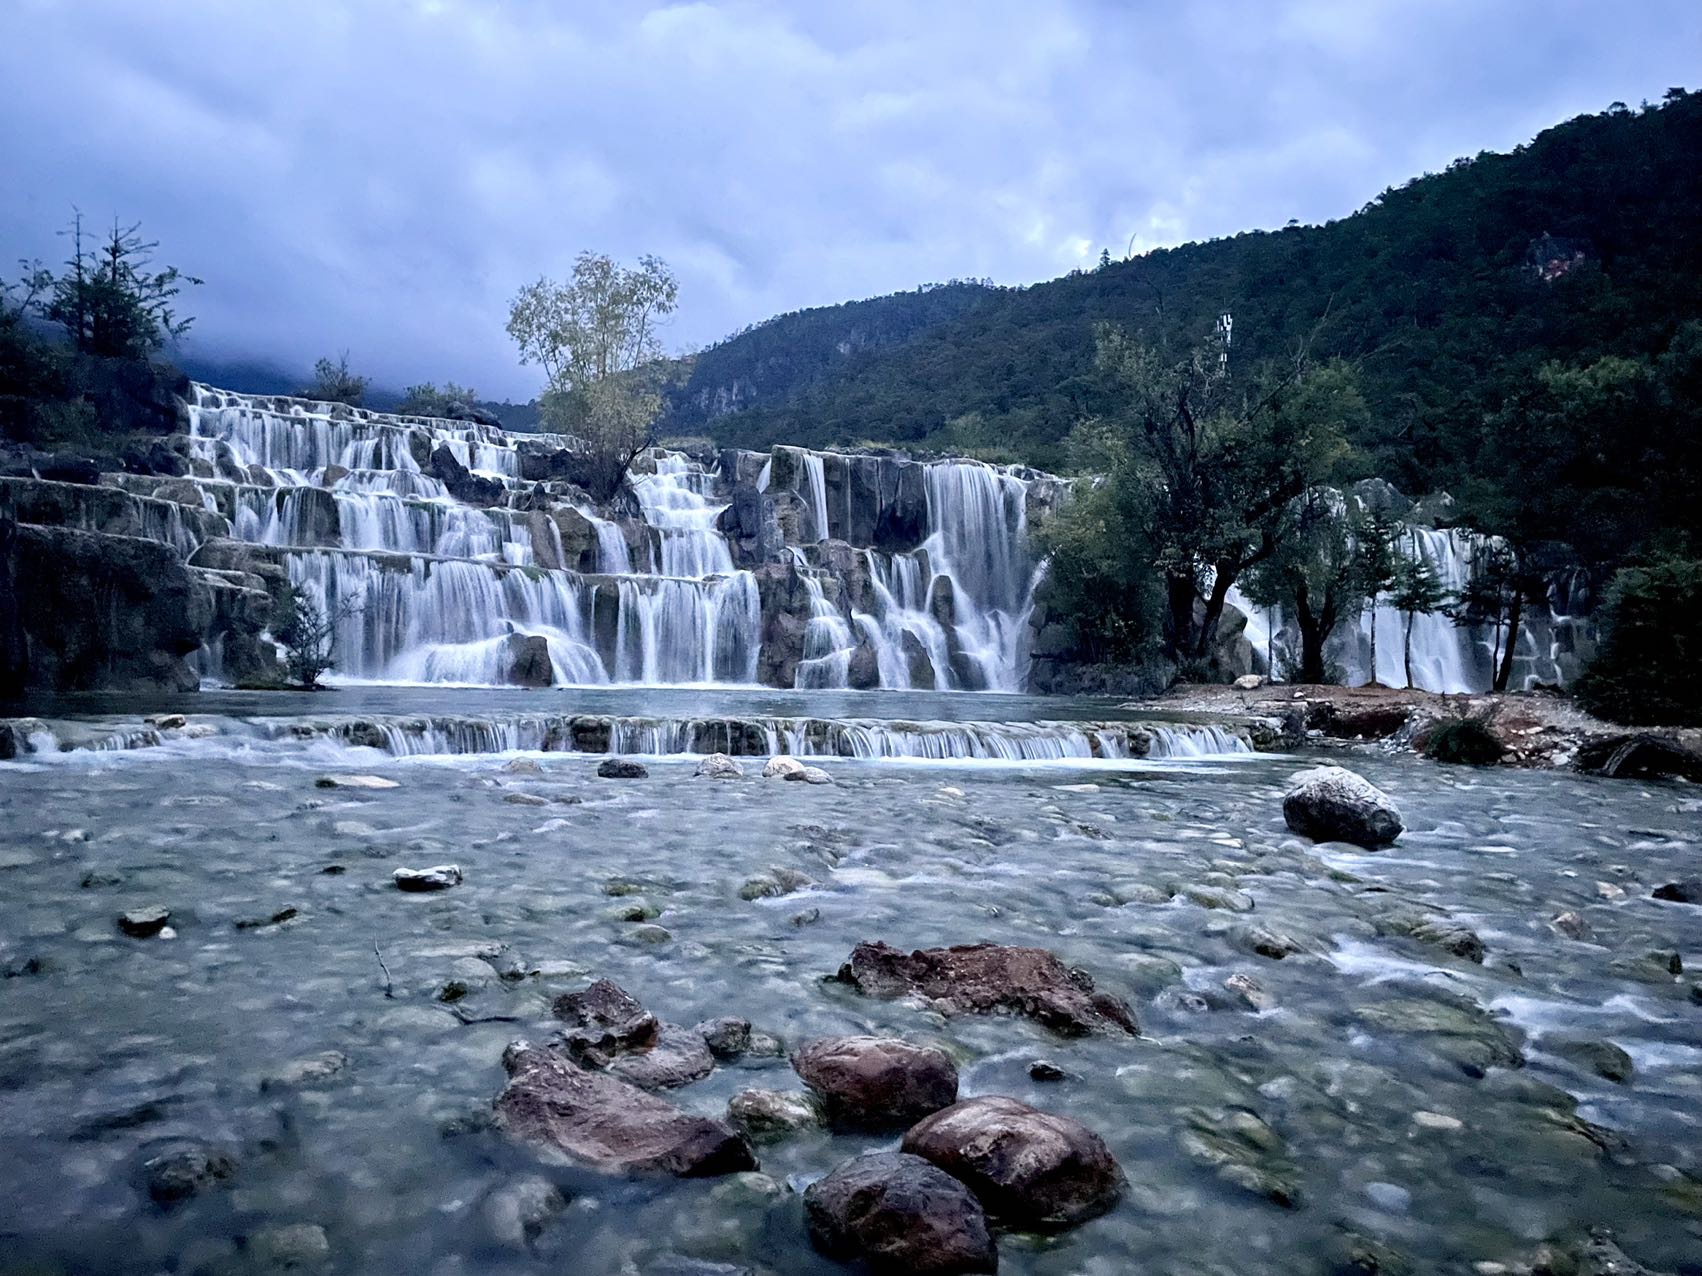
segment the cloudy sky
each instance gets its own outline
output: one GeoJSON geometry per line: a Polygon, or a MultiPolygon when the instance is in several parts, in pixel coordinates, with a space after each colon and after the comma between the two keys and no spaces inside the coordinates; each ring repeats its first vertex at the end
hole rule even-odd
{"type": "Polygon", "coordinates": [[[1567,116],[1702,83],[1702,3],[1694,0],[765,0],[647,5],[625,0],[0,0],[0,255],[52,257],[73,204],[95,219],[140,219],[166,259],[206,279],[192,300],[200,349],[302,366],[339,349],[384,384],[451,379],[496,396],[529,397],[538,378],[518,365],[503,330],[508,299],[531,277],[565,274],[579,249],[664,256],[680,276],[682,305],[667,335],[674,349],[701,345],[774,313],[964,276],[1028,283],[1114,253],[1349,213],[1385,187],[1467,153],[1509,147],[1567,116]]]}

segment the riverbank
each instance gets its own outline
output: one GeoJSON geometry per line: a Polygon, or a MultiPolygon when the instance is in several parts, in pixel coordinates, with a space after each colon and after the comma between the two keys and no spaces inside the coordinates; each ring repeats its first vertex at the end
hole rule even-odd
{"type": "MultiPolygon", "coordinates": [[[[1160,696],[1125,703],[1124,708],[1163,713],[1208,714],[1233,720],[1264,719],[1285,725],[1292,740],[1302,729],[1313,744],[1374,745],[1382,751],[1419,752],[1430,728],[1456,717],[1482,719],[1506,751],[1501,765],[1526,768],[1599,770],[1621,749],[1665,738],[1702,768],[1702,727],[1640,731],[1597,719],[1579,709],[1570,698],[1549,691],[1450,695],[1380,686],[1352,687],[1280,683],[1248,688],[1230,685],[1179,685],[1160,696]]],[[[1679,769],[1668,773],[1684,774],[1684,758],[1671,760],[1679,769]]]]}

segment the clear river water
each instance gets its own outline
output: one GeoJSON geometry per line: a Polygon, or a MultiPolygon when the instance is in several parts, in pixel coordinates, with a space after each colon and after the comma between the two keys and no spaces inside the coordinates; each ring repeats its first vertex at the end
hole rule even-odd
{"type": "MultiPolygon", "coordinates": [[[[812,1132],[759,1146],[760,1177],[621,1180],[544,1164],[489,1127],[506,1042],[549,1035],[549,999],[605,975],[671,1022],[739,1014],[792,1047],[819,1034],[873,1031],[941,1044],[959,1061],[964,1095],[1006,1093],[1083,1121],[1107,1139],[1130,1184],[1114,1211],[1062,1235],[1002,1237],[1000,1271],[1026,1276],[1475,1271],[1600,1224],[1653,1270],[1702,1273],[1702,1014],[1691,972],[1702,959],[1702,910],[1650,898],[1652,885],[1695,874],[1701,804],[1692,789],[1543,772],[1479,771],[1369,754],[1334,755],[1386,790],[1404,811],[1407,833],[1381,854],[1307,842],[1283,827],[1282,788],[1314,756],[1257,754],[1185,722],[1141,722],[1109,702],[959,694],[606,689],[521,692],[348,688],[311,697],[209,692],[151,703],[114,699],[35,704],[43,750],[0,766],[0,1273],[269,1272],[293,1255],[338,1273],[807,1273],[841,1271],[809,1247],[799,1194],[847,1155],[897,1139],[812,1132]],[[1140,1037],[1064,1040],[1021,1018],[950,1017],[824,982],[862,939],[908,948],[985,940],[1048,947],[1135,1007],[1140,1037]],[[695,778],[691,754],[651,755],[647,780],[606,780],[541,719],[592,716],[623,722],[834,720],[867,725],[816,750],[834,785],[763,780],[695,778]],[[227,1183],[168,1210],[148,1199],[143,1162],[184,1138],[220,1146],[236,1165],[227,1183]],[[517,1186],[540,1175],[560,1190],[559,1209],[521,1238],[503,1221],[517,1186]],[[465,882],[437,895],[398,892],[394,868],[457,863],[465,882]],[[129,939],[114,919],[145,904],[170,908],[172,937],[129,939]],[[791,894],[745,899],[741,887],[783,868],[809,879],[791,894]],[[1441,920],[1482,940],[1481,964],[1434,941],[1441,920]],[[381,775],[394,789],[319,789],[321,775],[381,775]],[[294,1252],[282,1227],[322,1228],[327,1251],[294,1252]],[[1629,1077],[1603,1076],[1604,1042],[1622,1050],[1629,1077]],[[1041,1057],[1066,1072],[1058,1083],[1029,1078],[1041,1057]],[[186,727],[143,725],[164,711],[189,714],[186,727]],[[1091,734],[1114,724],[1135,755],[1091,734]],[[482,737],[443,721],[491,723],[482,737]]],[[[668,1096],[689,1110],[719,1117],[739,1088],[797,1088],[784,1058],[746,1058],[668,1096]]]]}

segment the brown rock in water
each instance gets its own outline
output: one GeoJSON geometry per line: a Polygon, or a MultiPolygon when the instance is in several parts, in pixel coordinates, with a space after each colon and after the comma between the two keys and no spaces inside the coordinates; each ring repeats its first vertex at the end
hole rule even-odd
{"type": "Polygon", "coordinates": [[[903,1153],[871,1153],[848,1160],[806,1189],[804,1204],[809,1233],[816,1247],[831,1258],[864,1261],[870,1271],[887,1276],[966,1276],[997,1271],[997,1254],[982,1208],[966,1186],[923,1159],[903,1153]]]}
{"type": "Polygon", "coordinates": [[[690,1177],[719,1175],[758,1168],[749,1143],[722,1123],[686,1113],[667,1101],[605,1073],[587,1071],[560,1054],[522,1041],[510,1044],[502,1059],[510,1079],[494,1105],[498,1125],[507,1133],[542,1152],[611,1173],[653,1172],[690,1177]]]}
{"type": "Polygon", "coordinates": [[[1137,1036],[1139,1027],[1129,1006],[1118,997],[1095,991],[1092,978],[1081,970],[1068,968],[1051,952],[1037,948],[981,944],[915,951],[907,955],[883,942],[859,943],[836,977],[868,995],[888,998],[917,993],[944,1014],[1007,1012],[1028,1016],[1063,1036],[1085,1036],[1097,1031],[1120,1031],[1137,1036]]]}
{"type": "Polygon", "coordinates": [[[1008,1096],[985,1096],[965,1100],[922,1120],[904,1135],[902,1150],[922,1157],[968,1185],[989,1212],[1004,1223],[1023,1228],[1055,1228],[1075,1225],[1109,1210],[1125,1187],[1122,1171],[1101,1137],[1071,1118],[1045,1113],[1008,1096]]]}
{"type": "Polygon", "coordinates": [[[609,1071],[627,1081],[647,1089],[671,1089],[683,1086],[707,1076],[714,1070],[714,1058],[705,1040],[697,1031],[670,1023],[663,1023],[654,1044],[648,1047],[620,1054],[607,1065],[609,1071]]]}
{"type": "Polygon", "coordinates": [[[656,1042],[660,1026],[658,1020],[634,998],[610,980],[600,978],[583,990],[558,997],[551,1006],[555,1016],[570,1025],[563,1033],[563,1044],[575,1058],[595,1053],[599,1064],[618,1051],[648,1047],[656,1042]]]}
{"type": "Polygon", "coordinates": [[[956,1101],[958,1080],[956,1066],[939,1048],[917,1046],[895,1037],[843,1036],[817,1039],[802,1046],[791,1059],[795,1072],[821,1100],[830,1124],[843,1127],[875,1129],[903,1127],[956,1101]]]}

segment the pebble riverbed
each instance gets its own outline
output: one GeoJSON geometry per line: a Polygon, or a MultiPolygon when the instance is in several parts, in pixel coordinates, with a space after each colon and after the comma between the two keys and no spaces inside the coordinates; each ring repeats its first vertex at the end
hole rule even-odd
{"type": "MultiPolygon", "coordinates": [[[[833,786],[762,781],[693,778],[694,759],[650,759],[648,780],[599,780],[594,757],[539,755],[537,774],[513,774],[502,756],[398,759],[329,742],[184,740],[130,753],[71,753],[0,765],[0,1273],[214,1273],[312,1269],[343,1273],[805,1274],[843,1270],[810,1250],[799,1194],[846,1156],[898,1140],[807,1132],[757,1148],[762,1173],[715,1180],[619,1180],[543,1164],[489,1127],[506,1042],[549,1035],[549,998],[606,975],[673,1023],[737,1014],[793,1046],[819,1034],[874,1031],[941,1045],[960,1063],[963,1095],[1006,1094],[1079,1119],[1104,1136],[1130,1183],[1113,1212],[1058,1236],[1004,1236],[1000,1271],[1023,1276],[1475,1271],[1607,1224],[1627,1253],[1656,1271],[1702,1273],[1702,908],[1651,899],[1653,886],[1697,874],[1702,803],[1691,788],[1335,754],[1396,799],[1408,831],[1384,853],[1305,842],[1282,825],[1280,793],[1310,754],[1154,764],[826,762],[833,786]],[[1062,1040],[1021,1018],[953,1018],[824,982],[860,939],[909,948],[983,940],[1048,947],[1133,1005],[1143,1035],[1062,1040]],[[169,1209],[149,1200],[143,1162],[185,1138],[224,1149],[235,1169],[223,1184],[169,1209]],[[458,864],[465,881],[437,894],[399,892],[395,868],[458,864]],[[129,938],[115,919],[146,905],[170,909],[167,936],[129,938]],[[514,1221],[540,1175],[560,1191],[530,1229],[514,1221]],[[317,777],[360,773],[397,781],[385,790],[318,789],[317,777]],[[1482,941],[1481,964],[1439,942],[1464,930],[1482,941]],[[1064,1080],[1031,1080],[1035,1059],[1057,1063],[1064,1080]],[[784,895],[748,885],[809,878],[784,895]]],[[[718,1117],[738,1089],[798,1085],[783,1058],[731,1063],[669,1098],[718,1117]]]]}

